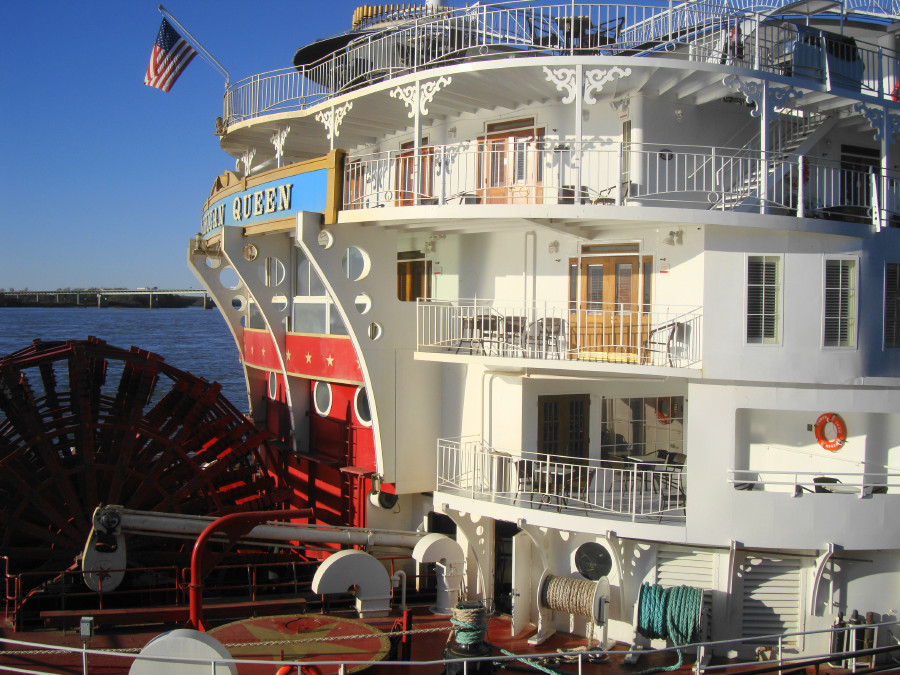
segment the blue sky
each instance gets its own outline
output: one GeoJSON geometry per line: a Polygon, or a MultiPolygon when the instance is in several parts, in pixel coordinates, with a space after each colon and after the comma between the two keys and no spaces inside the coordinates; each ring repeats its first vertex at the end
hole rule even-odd
{"type": "MultiPolygon", "coordinates": [[[[40,12],[29,2],[10,3],[4,10],[4,39],[0,44],[0,234],[0,288],[54,289],[64,287],[117,286],[199,287],[186,265],[187,243],[199,229],[201,207],[216,175],[235,166],[233,160],[219,148],[213,121],[222,114],[223,78],[198,55],[168,94],[146,86],[142,81],[161,20],[156,3],[132,0],[69,2],[54,0],[42,3],[40,12]]],[[[255,0],[246,3],[233,0],[166,0],[163,5],[230,71],[232,82],[250,75],[289,66],[295,50],[306,43],[349,29],[353,11],[362,0],[255,0]]]]}

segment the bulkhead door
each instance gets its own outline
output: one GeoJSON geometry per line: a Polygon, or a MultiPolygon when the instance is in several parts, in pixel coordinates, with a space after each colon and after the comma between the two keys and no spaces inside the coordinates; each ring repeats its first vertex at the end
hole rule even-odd
{"type": "Polygon", "coordinates": [[[533,545],[530,537],[525,532],[519,532],[512,537],[512,615],[511,628],[512,636],[517,635],[530,626],[534,597],[532,574],[532,563],[533,545]]]}

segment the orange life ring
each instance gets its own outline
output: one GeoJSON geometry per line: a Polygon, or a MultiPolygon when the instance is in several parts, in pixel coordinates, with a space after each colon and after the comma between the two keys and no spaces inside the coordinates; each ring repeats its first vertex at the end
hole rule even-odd
{"type": "Polygon", "coordinates": [[[837,413],[824,413],[818,417],[814,427],[814,431],[816,439],[820,446],[829,451],[833,452],[838,450],[843,446],[846,441],[846,426],[842,418],[837,413]],[[835,438],[830,440],[824,435],[825,428],[828,423],[834,424],[836,434],[835,438]]]}
{"type": "Polygon", "coordinates": [[[656,413],[659,420],[662,424],[667,425],[672,422],[672,402],[671,397],[662,397],[657,400],[656,413]],[[662,404],[664,401],[668,403],[666,412],[662,410],[662,404]]]}

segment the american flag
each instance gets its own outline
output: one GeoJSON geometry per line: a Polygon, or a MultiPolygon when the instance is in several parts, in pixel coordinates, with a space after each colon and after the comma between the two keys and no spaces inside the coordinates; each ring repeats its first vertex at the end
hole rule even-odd
{"type": "Polygon", "coordinates": [[[148,85],[168,92],[184,69],[196,55],[196,51],[175,31],[164,17],[151,56],[144,82],[148,85]]]}

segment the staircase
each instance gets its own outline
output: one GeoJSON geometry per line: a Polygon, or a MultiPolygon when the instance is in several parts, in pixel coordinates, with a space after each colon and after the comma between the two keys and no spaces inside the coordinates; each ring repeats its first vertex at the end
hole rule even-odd
{"type": "Polygon", "coordinates": [[[769,124],[770,149],[767,162],[760,161],[760,137],[758,132],[733,156],[723,160],[716,179],[720,197],[709,209],[714,210],[743,211],[758,211],[762,203],[762,179],[767,180],[770,205],[774,202],[776,209],[785,206],[783,202],[772,197],[784,194],[783,184],[786,177],[793,172],[797,172],[799,158],[809,152],[834,126],[836,118],[814,113],[807,113],[791,109],[783,109],[775,122],[769,124]]]}

